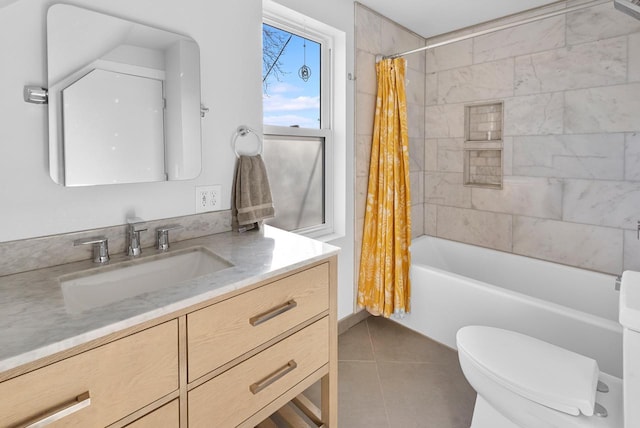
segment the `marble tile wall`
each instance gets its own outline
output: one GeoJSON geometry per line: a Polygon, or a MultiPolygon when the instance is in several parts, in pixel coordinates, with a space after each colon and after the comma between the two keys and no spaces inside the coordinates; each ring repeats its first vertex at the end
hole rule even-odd
{"type": "Polygon", "coordinates": [[[611,85],[626,83],[627,73],[627,37],[624,36],[546,51],[530,55],[516,57],[515,68],[515,74],[518,78],[515,90],[516,95],[521,95],[561,91],[571,89],[611,85]]]}
{"type": "Polygon", "coordinates": [[[530,53],[550,50],[562,47],[564,43],[565,27],[565,15],[560,15],[540,22],[536,22],[515,27],[500,32],[492,33],[473,39],[473,62],[477,64],[530,53]]]}
{"type": "Polygon", "coordinates": [[[445,206],[437,206],[436,226],[439,237],[481,246],[494,248],[498,250],[507,251],[511,251],[512,235],[512,225],[513,219],[511,215],[468,209],[464,209],[445,206]],[[464,225],[464,227],[459,227],[459,225],[464,225]]]}
{"type": "Polygon", "coordinates": [[[505,98],[513,95],[514,85],[513,58],[488,63],[476,64],[466,67],[438,72],[438,104],[447,104],[480,100],[505,98]]]}
{"type": "Polygon", "coordinates": [[[628,58],[628,78],[630,82],[636,82],[640,81],[640,32],[633,34],[629,35],[628,58]]]}
{"type": "MultiPolygon", "coordinates": [[[[640,22],[614,9],[612,4],[605,4],[440,47],[427,52],[425,70],[424,188],[423,231],[427,234],[617,275],[624,269],[640,269],[640,244],[635,230],[640,219],[640,121],[637,114],[640,109],[640,22]],[[504,182],[502,190],[464,187],[462,179],[465,104],[504,101],[504,182]]],[[[472,32],[473,28],[427,40],[432,43],[472,32]]],[[[558,2],[548,8],[552,10],[564,7],[565,3],[558,2]]],[[[518,20],[517,16],[503,20],[518,20]]]]}
{"type": "Polygon", "coordinates": [[[564,92],[565,98],[565,133],[569,134],[580,133],[615,132],[634,132],[638,130],[638,120],[636,112],[640,111],[640,83],[629,83],[631,84],[589,88],[564,92]]]}
{"type": "MultiPolygon", "coordinates": [[[[624,168],[625,160],[625,135],[620,133],[610,134],[550,135],[526,136],[514,137],[515,142],[512,157],[514,175],[541,177],[576,178],[603,180],[623,180],[625,172],[624,168]]],[[[629,160],[630,166],[634,162],[640,165],[640,158],[636,159],[634,153],[640,154],[640,144],[634,144],[630,143],[627,155],[633,158],[629,160]]]]}
{"type": "MultiPolygon", "coordinates": [[[[359,266],[365,210],[372,137],[376,87],[376,74],[375,69],[376,55],[387,55],[424,46],[424,39],[363,5],[355,3],[356,61],[356,139],[356,178],[355,259],[356,285],[359,266]]],[[[416,237],[424,234],[425,207],[424,202],[426,196],[423,173],[425,169],[425,109],[427,92],[425,87],[434,85],[426,77],[425,53],[421,53],[407,58],[406,81],[407,105],[409,140],[411,192],[412,236],[416,237]]],[[[434,105],[438,94],[434,92],[428,95],[434,105]]],[[[445,57],[441,60],[446,64],[459,65],[445,57]]]]}

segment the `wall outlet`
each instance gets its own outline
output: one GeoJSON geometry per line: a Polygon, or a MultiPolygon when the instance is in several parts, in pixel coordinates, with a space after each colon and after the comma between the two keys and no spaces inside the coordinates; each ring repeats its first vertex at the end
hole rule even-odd
{"type": "Polygon", "coordinates": [[[216,211],[221,209],[221,185],[211,185],[209,186],[196,186],[195,197],[195,212],[199,213],[211,211],[216,211]]]}

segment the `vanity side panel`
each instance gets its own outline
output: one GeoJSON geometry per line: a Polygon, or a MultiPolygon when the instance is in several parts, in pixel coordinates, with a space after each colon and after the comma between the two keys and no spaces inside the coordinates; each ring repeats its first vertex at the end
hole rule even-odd
{"type": "Polygon", "coordinates": [[[337,271],[337,257],[333,256],[330,260],[330,291],[329,330],[329,372],[321,380],[321,416],[327,428],[337,428],[338,424],[338,345],[337,280],[338,276],[337,271]]]}

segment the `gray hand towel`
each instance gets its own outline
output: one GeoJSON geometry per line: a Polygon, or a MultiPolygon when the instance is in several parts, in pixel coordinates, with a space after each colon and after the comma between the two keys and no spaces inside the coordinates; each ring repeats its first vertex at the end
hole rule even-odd
{"type": "Polygon", "coordinates": [[[252,156],[246,156],[242,155],[238,159],[236,166],[236,173],[235,177],[232,201],[232,213],[239,226],[252,225],[266,219],[274,217],[274,208],[266,169],[263,161],[260,155],[252,156]]]}

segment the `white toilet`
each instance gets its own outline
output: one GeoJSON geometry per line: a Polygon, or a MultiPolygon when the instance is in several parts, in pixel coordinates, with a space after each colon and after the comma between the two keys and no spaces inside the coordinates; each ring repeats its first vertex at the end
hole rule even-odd
{"type": "Polygon", "coordinates": [[[468,381],[478,393],[471,428],[581,428],[586,427],[619,428],[640,428],[640,272],[626,271],[622,277],[619,320],[623,328],[623,379],[600,372],[595,360],[516,332],[485,326],[469,326],[461,328],[457,334],[457,343],[461,367],[468,381]]]}

